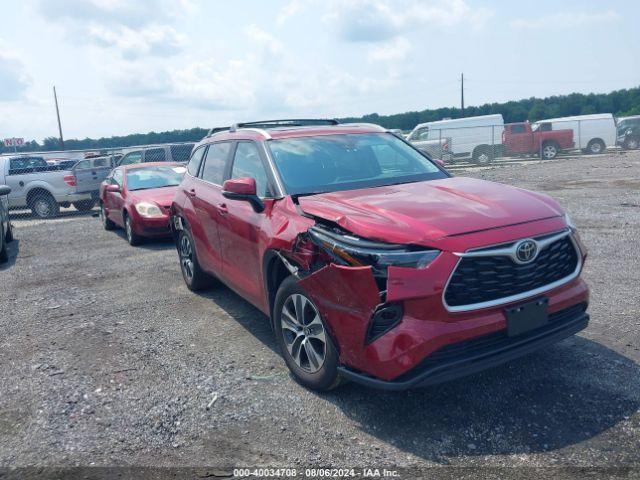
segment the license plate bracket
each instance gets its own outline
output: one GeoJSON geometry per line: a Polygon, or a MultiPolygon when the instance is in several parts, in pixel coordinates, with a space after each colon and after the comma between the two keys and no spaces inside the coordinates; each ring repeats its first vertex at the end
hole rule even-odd
{"type": "Polygon", "coordinates": [[[507,321],[507,332],[509,337],[517,336],[547,325],[549,320],[548,309],[549,300],[545,296],[525,303],[505,309],[505,313],[507,321]]]}

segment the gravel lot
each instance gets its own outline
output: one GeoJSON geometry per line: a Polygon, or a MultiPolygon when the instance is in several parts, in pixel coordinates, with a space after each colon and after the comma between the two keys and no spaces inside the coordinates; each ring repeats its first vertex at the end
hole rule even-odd
{"type": "MultiPolygon", "coordinates": [[[[292,381],[280,359],[265,316],[222,285],[201,296],[186,290],[171,242],[150,242],[139,248],[128,247],[121,232],[102,231],[98,218],[80,214],[49,221],[15,220],[17,242],[11,244],[9,265],[0,267],[0,467],[148,466],[199,467],[188,475],[214,476],[239,466],[309,467],[314,466],[395,468],[408,479],[423,471],[441,476],[477,476],[479,472],[462,467],[545,467],[485,470],[485,477],[569,476],[637,478],[640,472],[640,152],[548,161],[513,161],[482,168],[453,167],[453,172],[547,192],[560,201],[573,217],[590,252],[584,274],[592,289],[590,328],[578,336],[540,352],[481,374],[424,390],[398,393],[380,392],[349,384],[327,395],[309,392],[292,381]],[[582,471],[575,467],[614,467],[610,470],[582,471]]],[[[49,477],[51,470],[29,470],[31,476],[49,477]]],[[[26,474],[4,471],[0,476],[26,474]]]]}

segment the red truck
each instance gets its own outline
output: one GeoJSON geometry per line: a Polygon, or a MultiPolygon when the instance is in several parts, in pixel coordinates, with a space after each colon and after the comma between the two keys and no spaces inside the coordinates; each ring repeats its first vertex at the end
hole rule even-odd
{"type": "Polygon", "coordinates": [[[555,158],[558,152],[566,149],[570,149],[574,147],[573,130],[569,129],[557,130],[551,130],[551,124],[543,124],[539,129],[532,128],[531,124],[528,122],[505,124],[502,136],[502,142],[505,155],[539,154],[542,159],[551,159],[555,158]]]}

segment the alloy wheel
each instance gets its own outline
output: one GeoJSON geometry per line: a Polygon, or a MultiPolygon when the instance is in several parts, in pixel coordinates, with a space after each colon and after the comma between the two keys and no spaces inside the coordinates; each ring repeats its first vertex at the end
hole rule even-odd
{"type": "Polygon", "coordinates": [[[281,314],[281,326],[285,345],[291,357],[299,368],[309,373],[314,373],[321,369],[325,361],[327,346],[326,333],[317,308],[308,298],[301,294],[292,294],[284,302],[281,314]]]}
{"type": "Polygon", "coordinates": [[[125,228],[127,239],[131,244],[133,237],[133,233],[132,228],[131,221],[129,217],[126,217],[125,226],[125,228]]]}
{"type": "Polygon", "coordinates": [[[591,153],[596,154],[601,153],[602,151],[602,146],[599,142],[595,142],[591,145],[590,149],[591,153]]]}
{"type": "Polygon", "coordinates": [[[180,261],[182,270],[185,276],[189,282],[193,279],[194,271],[193,251],[192,246],[190,240],[188,236],[183,234],[180,240],[179,249],[180,261]]]}
{"type": "Polygon", "coordinates": [[[51,216],[51,210],[49,202],[43,199],[37,199],[34,204],[34,209],[36,213],[39,217],[44,218],[51,216]]]}
{"type": "Polygon", "coordinates": [[[546,159],[551,159],[555,157],[557,153],[556,147],[552,145],[548,145],[543,147],[543,157],[546,159]]]}

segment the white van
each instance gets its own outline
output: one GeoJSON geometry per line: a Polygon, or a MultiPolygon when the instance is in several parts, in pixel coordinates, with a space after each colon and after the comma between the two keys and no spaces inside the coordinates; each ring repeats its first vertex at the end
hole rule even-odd
{"type": "Polygon", "coordinates": [[[417,125],[408,137],[409,142],[417,142],[427,140],[438,140],[442,138],[451,138],[451,150],[455,157],[471,157],[476,163],[487,163],[497,156],[501,156],[502,146],[502,133],[504,129],[504,121],[501,114],[489,115],[443,120],[425,123],[417,125]]]}
{"type": "Polygon", "coordinates": [[[541,131],[550,130],[572,129],[574,134],[574,139],[575,147],[588,153],[595,154],[604,153],[607,147],[614,147],[616,144],[616,123],[612,114],[608,113],[604,114],[592,114],[541,120],[534,124],[534,128],[540,128],[541,131]]]}

